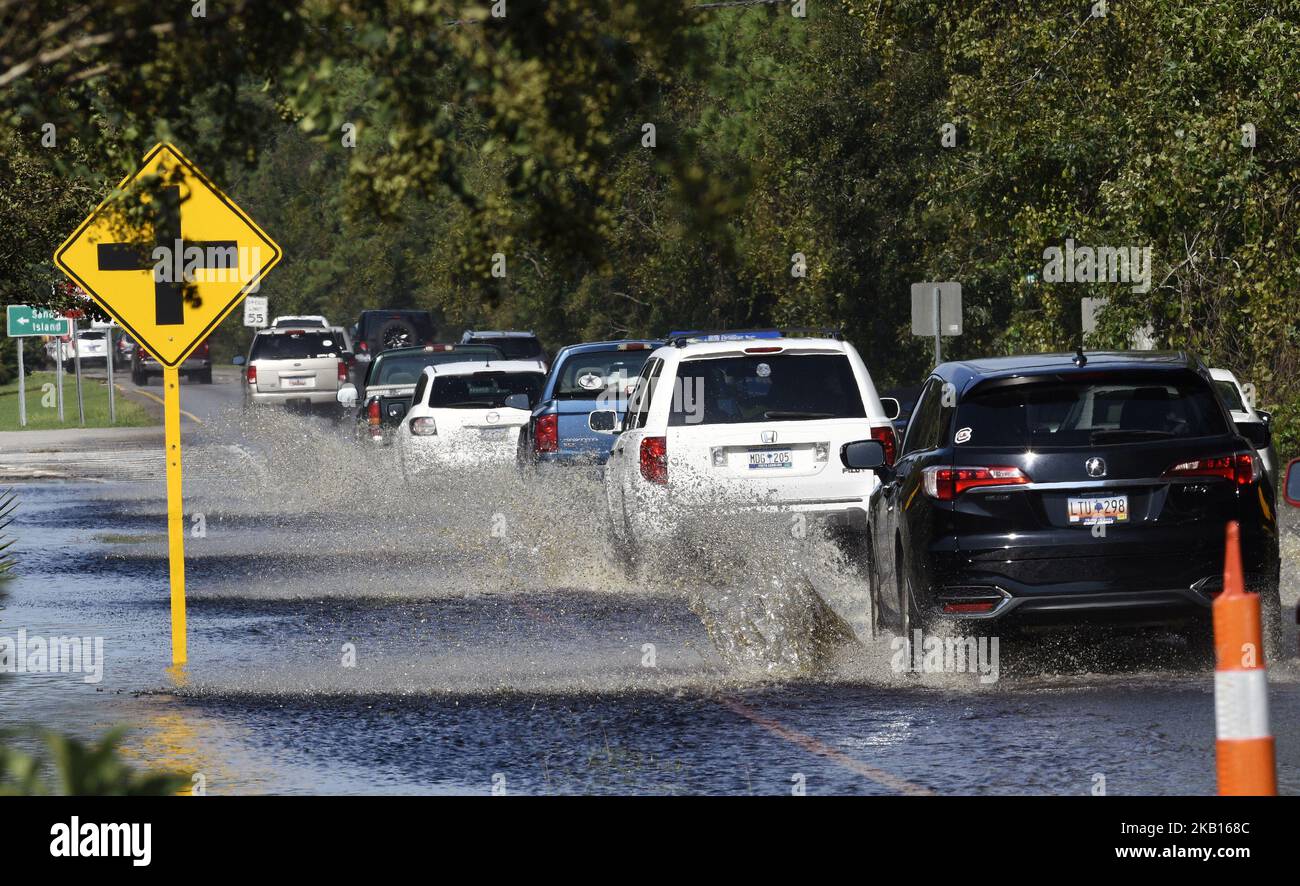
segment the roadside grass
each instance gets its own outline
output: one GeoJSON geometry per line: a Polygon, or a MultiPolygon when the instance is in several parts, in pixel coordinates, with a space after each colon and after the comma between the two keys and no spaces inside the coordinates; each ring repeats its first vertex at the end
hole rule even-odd
{"type": "MultiPolygon", "coordinates": [[[[75,428],[79,426],[75,379],[67,374],[64,378],[64,422],[60,424],[54,398],[55,373],[51,372],[37,372],[28,377],[26,393],[27,417],[27,430],[48,430],[62,427],[75,428]],[[43,389],[46,384],[50,385],[48,396],[43,389]]],[[[110,425],[109,418],[107,385],[104,380],[83,377],[83,395],[87,427],[138,427],[155,425],[159,423],[147,409],[117,392],[116,401],[116,422],[110,425]]],[[[23,430],[19,424],[18,384],[16,380],[0,387],[0,430],[23,430]]]]}

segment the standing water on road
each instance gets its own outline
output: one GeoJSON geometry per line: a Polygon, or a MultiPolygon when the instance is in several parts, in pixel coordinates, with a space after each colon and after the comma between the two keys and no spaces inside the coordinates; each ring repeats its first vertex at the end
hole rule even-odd
{"type": "MultiPolygon", "coordinates": [[[[0,682],[0,719],[95,737],[117,723],[131,727],[127,750],[139,765],[203,774],[209,792],[450,792],[787,793],[800,786],[812,793],[1088,793],[1102,776],[1109,793],[1209,793],[1214,789],[1212,677],[1159,637],[1140,643],[1063,635],[1031,646],[1004,644],[996,681],[969,674],[906,674],[890,637],[861,646],[816,602],[819,594],[860,594],[863,581],[833,543],[795,536],[769,521],[701,521],[675,543],[653,551],[631,580],[606,555],[600,483],[588,476],[525,483],[514,471],[442,477],[408,488],[387,449],[359,446],[333,424],[303,417],[246,415],[228,406],[212,409],[186,445],[186,510],[190,661],[183,675],[170,675],[165,509],[160,463],[156,479],[24,483],[15,531],[19,571],[0,610],[0,635],[103,637],[104,675],[94,684],[79,674],[15,674],[0,682]]],[[[1300,702],[1294,661],[1272,670],[1272,713],[1282,791],[1300,791],[1300,702]]],[[[1287,539],[1283,605],[1295,604],[1295,540],[1287,539]]]]}

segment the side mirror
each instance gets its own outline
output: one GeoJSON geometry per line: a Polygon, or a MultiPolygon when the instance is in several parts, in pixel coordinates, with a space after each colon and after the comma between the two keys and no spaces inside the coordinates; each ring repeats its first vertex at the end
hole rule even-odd
{"type": "Polygon", "coordinates": [[[236,355],[232,360],[232,364],[236,366],[244,366],[246,361],[244,356],[240,355],[236,355]]]}
{"type": "Polygon", "coordinates": [[[1294,507],[1300,507],[1300,470],[1296,467],[1300,463],[1300,459],[1292,459],[1287,466],[1283,495],[1285,502],[1294,507]]]}
{"type": "Polygon", "coordinates": [[[870,439],[847,443],[841,448],[840,457],[844,467],[853,470],[877,470],[886,466],[886,457],[883,445],[880,441],[870,439]]]}
{"type": "Polygon", "coordinates": [[[1272,413],[1261,410],[1256,410],[1256,414],[1260,417],[1265,424],[1271,428],[1272,413]]]}
{"type": "Polygon", "coordinates": [[[617,412],[613,410],[595,410],[589,414],[588,421],[589,428],[594,432],[615,434],[620,426],[617,412]]]}
{"type": "Polygon", "coordinates": [[[1236,422],[1235,426],[1238,433],[1247,439],[1255,449],[1266,449],[1271,443],[1271,431],[1269,426],[1262,422],[1236,422]]]}
{"type": "Polygon", "coordinates": [[[885,413],[885,417],[892,422],[894,420],[898,418],[901,413],[901,404],[898,399],[891,397],[881,397],[880,401],[885,413]]]}
{"type": "Polygon", "coordinates": [[[358,399],[358,392],[355,386],[351,384],[344,384],[339,389],[336,395],[336,398],[340,405],[346,408],[352,408],[356,406],[358,399]]]}
{"type": "Polygon", "coordinates": [[[527,394],[521,393],[508,395],[504,402],[504,407],[525,410],[531,410],[532,405],[527,394]]]}

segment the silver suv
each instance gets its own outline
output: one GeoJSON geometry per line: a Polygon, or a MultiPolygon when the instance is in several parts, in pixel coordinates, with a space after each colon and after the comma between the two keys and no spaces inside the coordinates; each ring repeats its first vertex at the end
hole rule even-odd
{"type": "Polygon", "coordinates": [[[317,328],[265,329],[254,336],[244,371],[244,407],[269,404],[337,412],[337,391],[348,382],[348,365],[352,355],[347,349],[347,341],[333,330],[317,328]]]}

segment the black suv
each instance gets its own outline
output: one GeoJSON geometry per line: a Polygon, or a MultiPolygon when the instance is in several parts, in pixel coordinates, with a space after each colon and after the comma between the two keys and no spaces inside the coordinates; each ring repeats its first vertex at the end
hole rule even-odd
{"type": "Polygon", "coordinates": [[[364,362],[383,351],[401,347],[410,347],[430,345],[434,343],[434,326],[431,314],[427,311],[402,309],[363,310],[356,323],[348,330],[354,345],[357,357],[364,362]]]}
{"type": "Polygon", "coordinates": [[[1226,523],[1239,520],[1247,588],[1260,593],[1267,632],[1280,637],[1279,546],[1273,490],[1252,444],[1239,433],[1217,395],[1207,369],[1192,355],[1156,352],[1081,352],[942,363],[928,378],[906,430],[896,465],[873,464],[875,449],[852,443],[841,455],[846,467],[876,469],[883,480],[872,501],[871,587],[877,611],[906,636],[944,622],[971,633],[999,626],[1123,623],[1178,628],[1202,651],[1209,641],[1210,604],[1221,587],[1226,523]]]}

